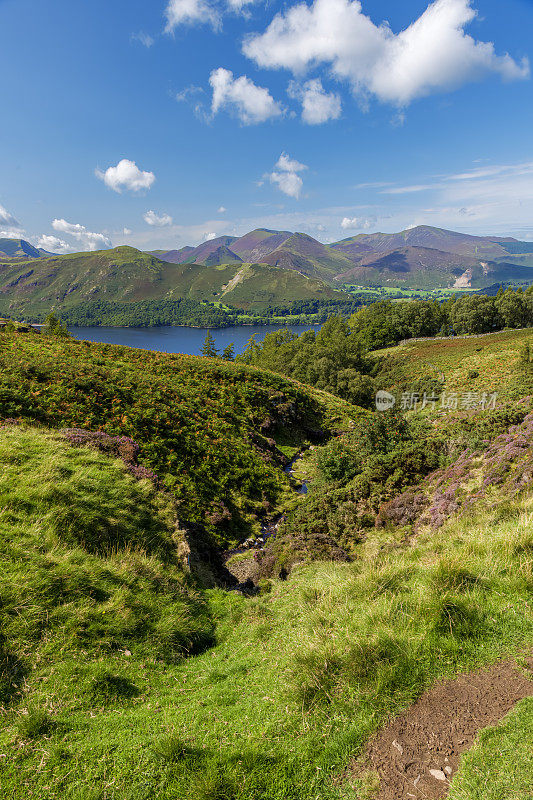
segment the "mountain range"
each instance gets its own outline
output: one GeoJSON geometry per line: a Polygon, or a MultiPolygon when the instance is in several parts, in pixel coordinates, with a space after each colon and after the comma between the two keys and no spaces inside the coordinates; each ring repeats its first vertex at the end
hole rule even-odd
{"type": "Polygon", "coordinates": [[[346,298],[345,285],[379,287],[481,289],[501,283],[533,283],[533,243],[495,236],[475,236],[428,226],[419,226],[397,233],[361,234],[326,245],[304,233],[258,229],[239,237],[220,236],[193,247],[145,252],[125,246],[103,251],[58,255],[50,254],[21,239],[0,239],[0,313],[29,315],[70,308],[97,300],[126,303],[148,300],[173,300],[181,298],[220,303],[251,311],[312,299],[328,300],[346,298]]]}
{"type": "Polygon", "coordinates": [[[416,289],[443,288],[481,288],[499,281],[533,282],[533,242],[523,242],[510,237],[476,236],[428,226],[419,226],[397,233],[361,234],[327,245],[306,234],[262,229],[255,230],[241,237],[220,236],[193,248],[188,246],[176,250],[152,252],[161,259],[173,263],[192,263],[209,265],[226,263],[257,262],[289,270],[336,285],[346,283],[364,286],[396,285],[416,289]]]}

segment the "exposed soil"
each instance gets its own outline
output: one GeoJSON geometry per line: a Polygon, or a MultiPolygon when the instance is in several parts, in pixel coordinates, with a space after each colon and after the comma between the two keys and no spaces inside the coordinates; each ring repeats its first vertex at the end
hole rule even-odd
{"type": "MultiPolygon", "coordinates": [[[[460,754],[471,747],[479,731],[500,721],[518,701],[533,694],[533,682],[512,663],[500,662],[483,671],[459,676],[452,680],[440,683],[428,691],[412,706],[378,732],[368,745],[364,764],[359,761],[351,765],[350,773],[356,777],[369,769],[377,772],[381,785],[372,796],[376,800],[436,800],[446,797],[450,782],[458,768],[460,754]]],[[[533,669],[533,659],[529,666],[533,669]]]]}

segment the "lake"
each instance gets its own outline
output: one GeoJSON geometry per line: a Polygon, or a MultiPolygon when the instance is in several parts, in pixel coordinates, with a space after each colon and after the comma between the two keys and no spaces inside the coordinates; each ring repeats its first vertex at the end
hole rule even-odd
{"type": "Polygon", "coordinates": [[[238,326],[216,329],[164,326],[151,328],[86,327],[73,327],[68,329],[76,339],[102,343],[117,344],[126,346],[163,352],[199,355],[209,329],[217,347],[220,351],[233,342],[236,354],[242,353],[245,349],[248,341],[252,335],[256,334],[257,341],[262,341],[266,334],[288,327],[295,333],[300,334],[307,330],[319,330],[322,324],[308,325],[260,325],[238,326]]]}

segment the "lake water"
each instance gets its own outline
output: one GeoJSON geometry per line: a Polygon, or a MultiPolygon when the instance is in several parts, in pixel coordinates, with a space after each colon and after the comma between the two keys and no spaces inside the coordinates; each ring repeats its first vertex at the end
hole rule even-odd
{"type": "MultiPolygon", "coordinates": [[[[167,326],[148,328],[123,328],[103,327],[73,327],[69,329],[76,339],[102,343],[116,344],[170,353],[180,353],[194,355],[199,355],[205,339],[208,329],[204,328],[177,327],[167,326]]],[[[322,325],[277,325],[261,325],[239,326],[209,330],[220,352],[229,344],[234,344],[236,354],[242,353],[245,349],[248,341],[254,333],[258,342],[268,333],[288,327],[297,334],[312,329],[318,331],[322,325]]]]}

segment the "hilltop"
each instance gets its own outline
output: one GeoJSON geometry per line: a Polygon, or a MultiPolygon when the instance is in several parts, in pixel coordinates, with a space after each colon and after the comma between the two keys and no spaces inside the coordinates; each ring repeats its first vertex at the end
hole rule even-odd
{"type": "Polygon", "coordinates": [[[129,304],[140,302],[175,301],[186,299],[199,303],[220,301],[241,309],[264,309],[270,306],[289,305],[292,301],[348,299],[346,295],[329,287],[321,281],[265,264],[227,263],[223,253],[212,258],[216,250],[209,254],[209,266],[192,263],[170,263],[131,247],[123,246],[114,249],[16,261],[0,261],[0,313],[12,316],[31,317],[45,314],[50,310],[65,312],[95,302],[129,304]]]}

